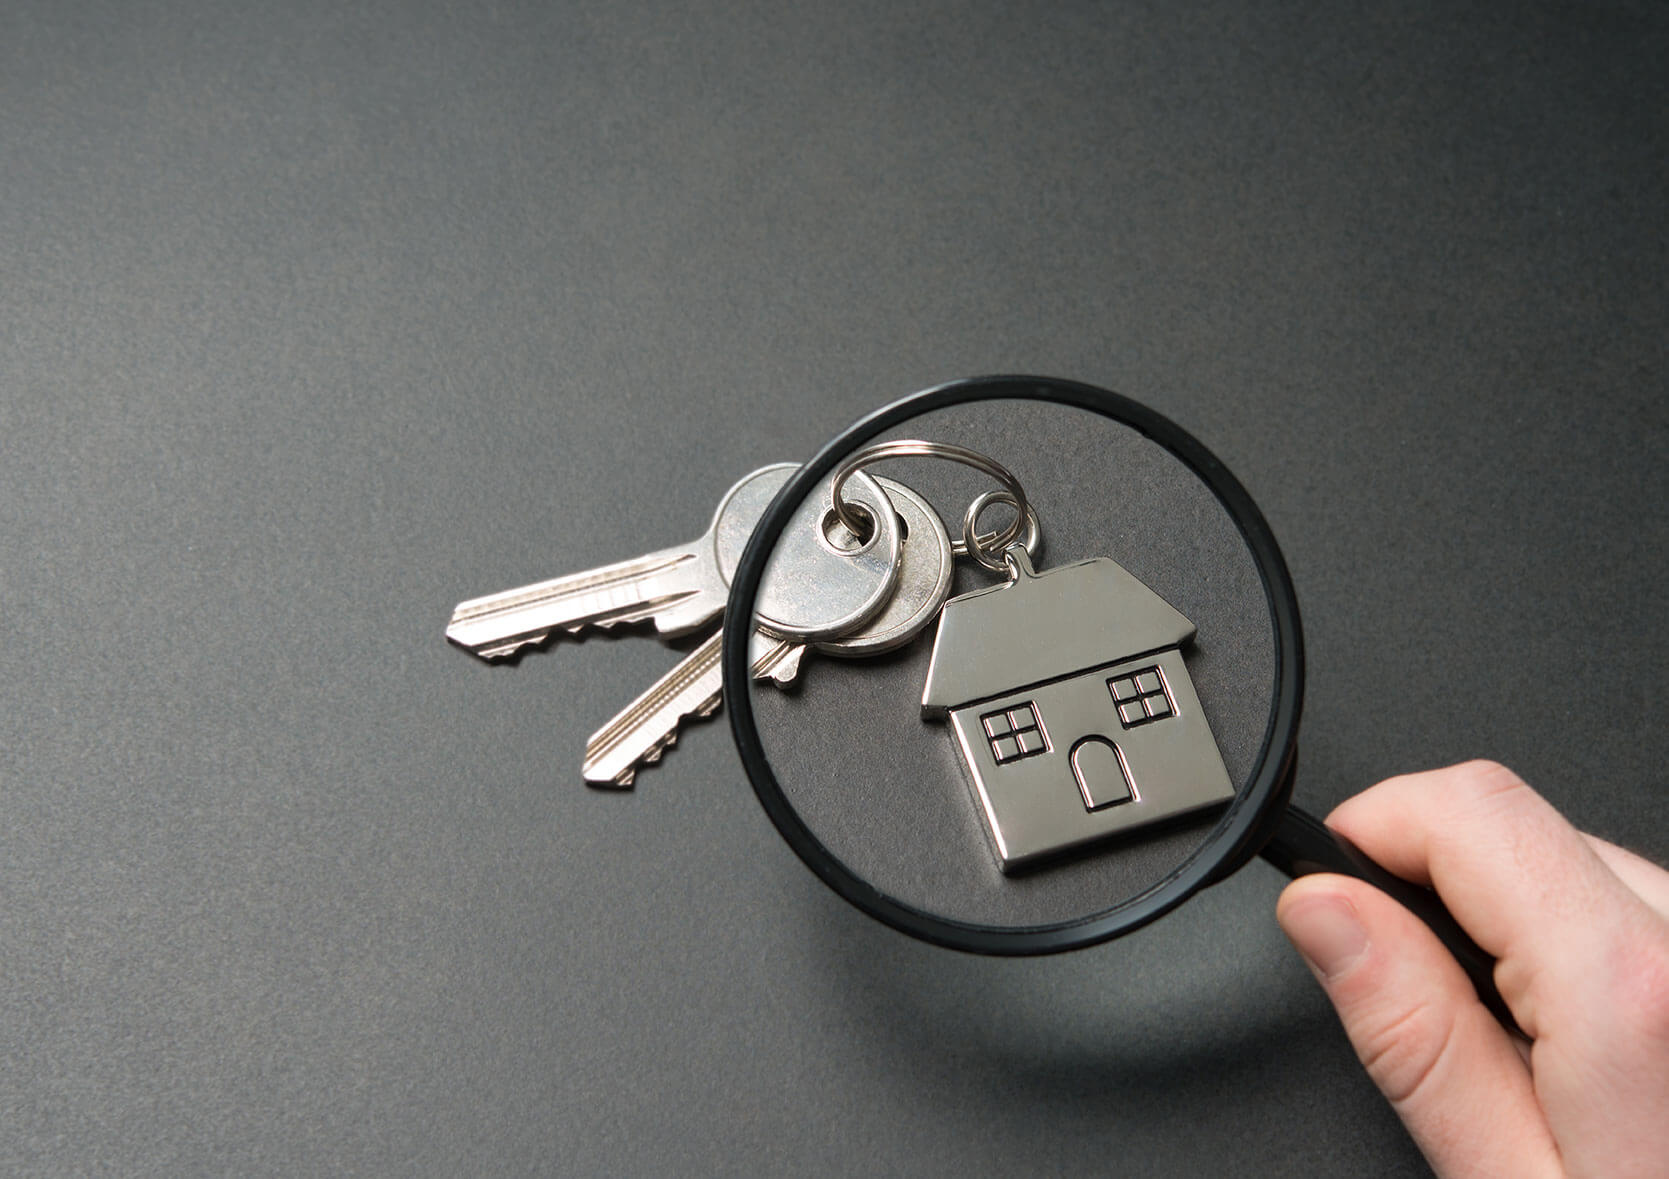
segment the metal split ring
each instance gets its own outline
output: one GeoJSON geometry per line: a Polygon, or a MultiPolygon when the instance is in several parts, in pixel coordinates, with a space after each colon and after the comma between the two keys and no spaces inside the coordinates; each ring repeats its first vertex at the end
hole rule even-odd
{"type": "Polygon", "coordinates": [[[997,572],[1007,571],[1000,554],[1024,535],[1028,536],[1027,548],[1034,548],[1038,531],[1037,518],[1018,479],[996,460],[973,450],[951,444],[919,440],[895,440],[867,446],[847,458],[837,470],[830,485],[834,514],[853,535],[864,535],[869,524],[841,495],[846,481],[861,468],[883,459],[903,457],[943,458],[970,466],[994,478],[1002,489],[984,493],[973,501],[965,518],[963,542],[952,547],[956,555],[971,555],[983,566],[997,572]],[[998,533],[978,537],[974,531],[978,517],[991,503],[1012,504],[1016,513],[1014,520],[998,533]]]}
{"type": "Polygon", "coordinates": [[[980,494],[970,502],[963,519],[962,540],[954,542],[951,547],[954,557],[970,556],[985,569],[1001,574],[1009,572],[1004,553],[1017,542],[1033,557],[1038,553],[1041,535],[1039,520],[1034,508],[1027,504],[1022,515],[1013,495],[1005,489],[993,489],[980,494]],[[976,531],[979,516],[992,504],[1006,504],[1016,508],[1015,526],[1024,519],[1024,541],[1010,540],[999,546],[998,539],[1014,529],[1014,525],[1000,532],[980,534],[976,531]]]}

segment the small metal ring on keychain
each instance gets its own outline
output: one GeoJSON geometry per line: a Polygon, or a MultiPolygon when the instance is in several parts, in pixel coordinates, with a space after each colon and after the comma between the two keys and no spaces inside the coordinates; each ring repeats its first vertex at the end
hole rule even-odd
{"type": "MultiPolygon", "coordinates": [[[[971,501],[963,518],[963,539],[952,543],[951,550],[954,557],[969,556],[986,569],[1003,575],[1009,571],[1003,554],[1018,541],[1012,540],[1000,548],[996,545],[1001,533],[977,534],[976,529],[979,516],[992,504],[1005,504],[1017,507],[1014,496],[1005,489],[992,489],[981,494],[971,501]]],[[[1025,510],[1025,540],[1019,543],[1035,558],[1038,554],[1041,534],[1036,510],[1027,504],[1025,510]]],[[[1021,519],[1017,509],[1016,524],[1021,519]]]]}
{"type": "MultiPolygon", "coordinates": [[[[856,536],[864,535],[867,524],[843,499],[841,493],[847,480],[861,468],[886,458],[909,457],[943,458],[972,467],[990,476],[1001,484],[1016,509],[1015,520],[989,543],[999,553],[1020,538],[1030,518],[1034,519],[1023,488],[1015,476],[993,458],[957,445],[920,440],[896,440],[871,445],[852,455],[837,470],[830,485],[834,514],[844,526],[856,536]]],[[[984,538],[970,551],[966,545],[969,530],[965,526],[963,547],[986,567],[1002,573],[1006,567],[999,561],[994,567],[979,555],[984,546],[984,538]]]]}

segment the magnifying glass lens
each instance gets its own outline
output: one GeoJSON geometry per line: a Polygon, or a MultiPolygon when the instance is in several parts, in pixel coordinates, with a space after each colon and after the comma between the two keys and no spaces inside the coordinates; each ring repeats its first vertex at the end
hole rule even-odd
{"type": "MultiPolygon", "coordinates": [[[[950,600],[898,646],[811,647],[791,684],[751,681],[737,731],[751,730],[768,771],[754,781],[780,829],[826,880],[875,914],[931,940],[999,953],[1063,948],[1123,931],[1122,918],[1200,857],[1234,803],[1269,764],[1278,693],[1277,634],[1264,574],[1240,524],[1199,470],[1133,424],[1103,411],[1029,395],[928,406],[847,449],[905,437],[948,443],[986,454],[1016,475],[1036,516],[1037,533],[990,568],[948,553],[970,502],[995,486],[988,475],[929,457],[891,458],[866,469],[888,490],[903,536],[892,639],[936,592],[950,600]]],[[[794,538],[761,528],[765,565],[784,564],[794,538]]],[[[818,518],[807,502],[829,493],[827,472],[799,498],[793,519],[818,518]]],[[[997,505],[980,518],[982,530],[1002,529],[1013,511],[997,505]]]]}

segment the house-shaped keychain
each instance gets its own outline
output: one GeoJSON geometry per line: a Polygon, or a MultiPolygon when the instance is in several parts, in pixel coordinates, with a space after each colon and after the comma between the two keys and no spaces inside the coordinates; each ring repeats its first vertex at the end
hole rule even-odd
{"type": "Polygon", "coordinates": [[[1015,545],[1006,554],[1012,581],[951,599],[943,609],[923,696],[923,717],[950,720],[1004,871],[1080,845],[1227,800],[1235,793],[1179,649],[1196,634],[1192,623],[1129,572],[1109,558],[1096,558],[1036,574],[1024,546],[1015,545]]]}

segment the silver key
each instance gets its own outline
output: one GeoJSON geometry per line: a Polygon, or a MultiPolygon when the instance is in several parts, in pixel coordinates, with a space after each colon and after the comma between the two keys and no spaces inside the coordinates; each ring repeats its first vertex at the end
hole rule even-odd
{"type": "MultiPolygon", "coordinates": [[[[900,573],[902,533],[897,512],[875,479],[865,474],[866,487],[853,496],[849,480],[844,497],[863,506],[865,515],[877,523],[870,536],[860,541],[840,524],[833,513],[832,477],[801,503],[779,537],[764,572],[754,611],[758,626],[779,639],[808,643],[848,633],[875,617],[891,598],[900,573]]],[[[720,539],[719,556],[727,584],[735,572],[748,537],[731,534],[720,539]]]]}
{"type": "MultiPolygon", "coordinates": [[[[486,660],[505,657],[546,640],[556,629],[576,634],[588,628],[651,620],[660,635],[670,637],[694,631],[722,614],[730,580],[745,544],[773,497],[798,468],[793,464],[776,464],[751,472],[726,492],[706,533],[690,545],[660,550],[635,559],[462,602],[454,610],[446,638],[486,660]]],[[[837,553],[813,529],[832,504],[826,487],[821,497],[810,497],[784,535],[791,546],[781,555],[826,582],[822,616],[807,605],[804,583],[788,577],[774,579],[774,595],[761,595],[760,614],[782,634],[814,640],[866,621],[884,606],[897,572],[899,538],[895,520],[879,487],[867,478],[849,482],[845,494],[883,524],[854,553],[837,553]]]]}
{"type": "MultiPolygon", "coordinates": [[[[914,490],[892,479],[876,476],[903,525],[904,539],[896,588],[883,610],[857,630],[813,645],[820,652],[845,658],[859,658],[890,652],[910,642],[932,622],[949,595],[954,571],[955,551],[943,523],[931,504],[914,490]]],[[[770,678],[780,686],[787,686],[795,677],[764,676],[755,668],[754,679],[770,678]]],[[[800,663],[797,657],[791,666],[796,674],[800,663]]]]}
{"type": "MultiPolygon", "coordinates": [[[[655,763],[676,740],[682,721],[712,716],[722,703],[721,632],[713,635],[588,740],[583,770],[585,781],[599,787],[630,788],[640,767],[655,763]]],[[[896,575],[896,589],[881,612],[853,633],[815,643],[816,650],[849,657],[878,654],[906,644],[932,622],[949,593],[954,561],[951,544],[940,517],[920,495],[894,480],[879,478],[906,533],[896,575]]],[[[751,675],[785,686],[796,678],[807,645],[775,638],[762,628],[753,631],[751,675]]],[[[759,595],[765,599],[772,575],[797,576],[797,571],[774,556],[759,595]]],[[[831,540],[837,545],[851,542],[837,523],[831,540]]]]}

